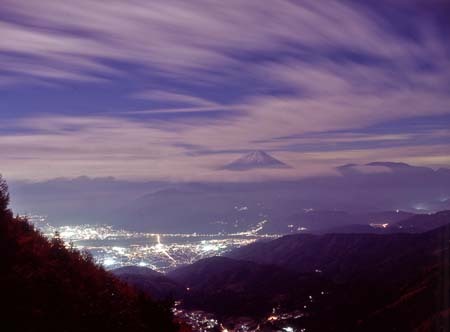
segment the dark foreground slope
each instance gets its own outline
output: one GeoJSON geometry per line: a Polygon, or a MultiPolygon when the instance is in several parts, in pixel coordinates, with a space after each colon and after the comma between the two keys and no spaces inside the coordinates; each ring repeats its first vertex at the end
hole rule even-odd
{"type": "Polygon", "coordinates": [[[282,268],[304,273],[320,269],[323,276],[332,280],[336,286],[326,299],[304,324],[311,330],[324,331],[449,331],[450,293],[450,230],[448,214],[438,213],[433,217],[427,218],[427,222],[434,222],[444,224],[442,217],[447,215],[447,225],[421,234],[329,234],[320,236],[310,235],[289,236],[266,243],[259,243],[237,250],[230,255],[235,259],[241,259],[253,261],[259,264],[277,264],[282,268]]]}
{"type": "Polygon", "coordinates": [[[175,270],[167,275],[187,289],[183,299],[184,306],[191,309],[200,309],[215,313],[221,318],[245,316],[261,318],[270,313],[274,307],[286,310],[294,310],[308,304],[310,295],[317,297],[321,292],[330,288],[330,282],[315,274],[302,274],[287,270],[276,266],[264,265],[222,257],[212,257],[175,270]]]}
{"type": "Polygon", "coordinates": [[[0,190],[0,295],[1,300],[0,323],[9,331],[33,332],[50,331],[175,331],[169,307],[158,304],[143,294],[139,294],[107,272],[93,263],[89,256],[70,249],[66,249],[59,239],[48,241],[27,222],[18,218],[14,218],[6,208],[8,196],[4,191],[0,190]]]}
{"type": "Polygon", "coordinates": [[[150,295],[152,298],[163,301],[167,301],[179,298],[184,294],[185,288],[163,274],[146,267],[132,266],[127,266],[112,270],[111,273],[121,280],[131,285],[137,289],[150,295]]]}

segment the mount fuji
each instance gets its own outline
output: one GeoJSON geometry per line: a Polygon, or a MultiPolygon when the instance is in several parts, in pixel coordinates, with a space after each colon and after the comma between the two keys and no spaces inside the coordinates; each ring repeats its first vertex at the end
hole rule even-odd
{"type": "Polygon", "coordinates": [[[235,171],[240,171],[253,169],[270,168],[291,168],[290,166],[271,156],[267,153],[259,150],[251,152],[232,162],[224,166],[223,169],[235,171]]]}

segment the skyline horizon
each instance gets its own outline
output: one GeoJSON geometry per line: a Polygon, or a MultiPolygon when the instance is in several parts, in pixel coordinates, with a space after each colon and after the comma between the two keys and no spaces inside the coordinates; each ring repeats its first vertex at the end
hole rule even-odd
{"type": "MultiPolygon", "coordinates": [[[[325,171],[306,174],[301,174],[285,176],[276,173],[277,170],[295,170],[298,168],[293,166],[277,168],[263,167],[259,168],[257,167],[240,170],[227,170],[226,167],[234,162],[238,161],[240,158],[217,167],[212,170],[219,171],[223,171],[232,174],[243,175],[238,177],[220,178],[213,176],[209,178],[175,178],[165,177],[161,178],[143,177],[136,178],[132,177],[107,175],[95,176],[96,175],[83,174],[70,176],[57,176],[45,178],[10,178],[4,177],[8,182],[13,183],[36,184],[57,181],[67,181],[86,180],[93,181],[108,180],[122,182],[137,183],[170,183],[174,184],[205,183],[251,183],[280,182],[299,181],[324,177],[338,177],[343,175],[342,169],[350,168],[362,174],[370,174],[389,173],[394,170],[389,166],[404,166],[414,168],[426,168],[435,172],[443,170],[450,170],[450,165],[438,165],[432,166],[420,164],[411,164],[403,161],[387,160],[375,160],[364,163],[355,163],[350,160],[346,163],[336,165],[325,171]],[[253,176],[249,175],[249,173],[260,173],[253,176]]],[[[240,157],[245,156],[259,150],[251,150],[240,157]]]]}

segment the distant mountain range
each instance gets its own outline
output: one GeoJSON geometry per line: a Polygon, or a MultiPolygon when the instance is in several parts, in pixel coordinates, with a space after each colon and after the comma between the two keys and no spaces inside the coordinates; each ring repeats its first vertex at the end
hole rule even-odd
{"type": "Polygon", "coordinates": [[[262,221],[267,220],[261,232],[288,234],[303,229],[313,232],[323,232],[329,229],[374,223],[394,223],[410,214],[427,213],[450,209],[450,169],[435,170],[425,167],[417,167],[401,163],[377,162],[364,165],[346,165],[337,169],[338,174],[286,181],[245,182],[187,183],[150,182],[142,183],[121,181],[110,178],[98,179],[81,178],[70,180],[60,179],[39,183],[12,183],[10,187],[15,212],[47,215],[50,222],[56,224],[105,223],[128,229],[157,232],[237,232],[250,230],[262,221]]]}
{"type": "Polygon", "coordinates": [[[249,153],[234,161],[224,166],[223,169],[235,171],[242,171],[254,169],[273,168],[291,168],[290,166],[273,157],[264,151],[258,150],[249,153]]]}
{"type": "Polygon", "coordinates": [[[450,211],[444,211],[430,216],[426,219],[420,218],[423,225],[416,224],[419,229],[433,229],[425,233],[413,234],[396,232],[392,234],[372,234],[368,233],[354,234],[326,234],[322,235],[304,234],[289,235],[270,242],[259,242],[233,251],[227,256],[237,259],[256,262],[262,264],[273,264],[303,273],[319,270],[326,276],[337,282],[345,282],[357,280],[361,277],[365,279],[369,278],[374,281],[382,279],[387,275],[395,274],[397,278],[409,278],[405,260],[405,256],[414,253],[414,265],[419,264],[423,254],[433,255],[441,244],[436,237],[434,232],[441,226],[446,227],[450,222],[450,211]],[[390,261],[388,265],[384,265],[386,260],[390,261]],[[388,270],[387,266],[395,270],[388,270]]]}

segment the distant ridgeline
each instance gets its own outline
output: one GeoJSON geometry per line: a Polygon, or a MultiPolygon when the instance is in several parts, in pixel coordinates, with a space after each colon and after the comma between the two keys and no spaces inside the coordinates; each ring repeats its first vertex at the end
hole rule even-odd
{"type": "Polygon", "coordinates": [[[89,255],[72,249],[66,249],[62,241],[57,237],[50,241],[45,238],[25,220],[14,218],[8,207],[9,195],[5,181],[0,176],[0,290],[2,306],[0,313],[1,326],[7,331],[78,331],[158,331],[165,332],[176,331],[177,327],[173,322],[170,306],[155,302],[145,295],[134,290],[94,263],[89,255]]]}

